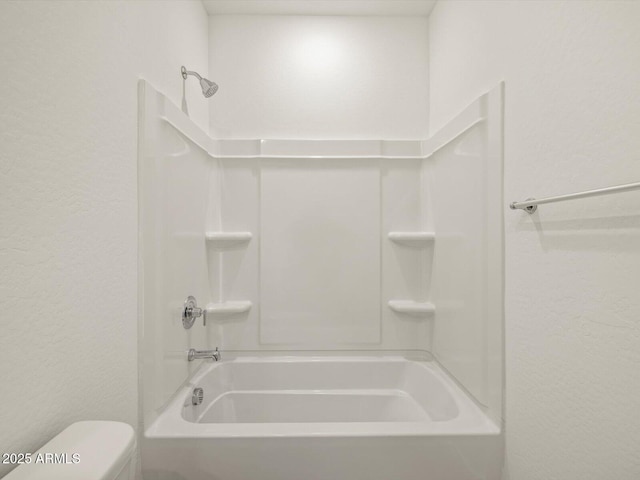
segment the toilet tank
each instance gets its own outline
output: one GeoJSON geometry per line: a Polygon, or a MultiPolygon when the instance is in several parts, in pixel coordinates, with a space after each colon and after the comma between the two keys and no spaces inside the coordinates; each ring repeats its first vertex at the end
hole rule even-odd
{"type": "Polygon", "coordinates": [[[31,454],[30,463],[21,465],[9,473],[4,479],[9,480],[134,480],[135,474],[132,460],[135,453],[136,442],[134,429],[126,423],[107,421],[85,421],[72,424],[37,451],[31,454]]]}

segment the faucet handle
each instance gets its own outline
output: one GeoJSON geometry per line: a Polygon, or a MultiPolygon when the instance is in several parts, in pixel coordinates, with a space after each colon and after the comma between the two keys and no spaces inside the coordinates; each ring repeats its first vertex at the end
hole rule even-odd
{"type": "Polygon", "coordinates": [[[182,321],[184,329],[190,329],[193,325],[196,319],[203,315],[204,324],[206,327],[206,310],[197,307],[197,299],[193,296],[188,296],[184,303],[184,306],[182,314],[182,321]]]}

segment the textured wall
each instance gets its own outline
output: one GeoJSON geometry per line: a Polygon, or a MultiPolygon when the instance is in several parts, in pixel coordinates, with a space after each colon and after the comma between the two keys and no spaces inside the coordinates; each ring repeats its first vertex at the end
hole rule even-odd
{"type": "Polygon", "coordinates": [[[210,115],[211,132],[214,136],[226,138],[391,139],[420,139],[426,137],[428,110],[428,37],[426,17],[293,16],[211,16],[209,52],[210,77],[221,85],[213,102],[210,115]]]}
{"type": "MultiPolygon", "coordinates": [[[[640,192],[542,206],[534,217],[522,212],[506,212],[506,391],[507,472],[512,480],[637,480],[640,476],[640,296],[640,192]]],[[[505,200],[559,194],[640,180],[640,2],[439,2],[430,18],[431,122],[435,130],[476,97],[502,80],[506,81],[505,140],[505,200]]]]}
{"type": "MultiPolygon", "coordinates": [[[[200,2],[0,2],[0,260],[0,406],[0,452],[31,452],[74,420],[109,419],[137,424],[136,336],[137,332],[137,187],[136,183],[137,77],[143,75],[179,104],[182,92],[181,65],[207,72],[207,17],[200,2]]],[[[207,105],[194,82],[188,90],[192,114],[204,129],[208,127],[207,105]]],[[[11,468],[0,464],[0,477],[11,468]]]]}

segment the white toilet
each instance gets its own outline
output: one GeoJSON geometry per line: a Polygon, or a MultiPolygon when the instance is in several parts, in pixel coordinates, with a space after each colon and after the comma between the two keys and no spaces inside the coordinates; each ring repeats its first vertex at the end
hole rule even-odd
{"type": "Polygon", "coordinates": [[[126,423],[107,421],[85,421],[72,424],[37,451],[31,455],[31,463],[21,465],[6,476],[4,480],[133,480],[135,476],[133,457],[135,453],[136,440],[133,428],[126,423]]]}

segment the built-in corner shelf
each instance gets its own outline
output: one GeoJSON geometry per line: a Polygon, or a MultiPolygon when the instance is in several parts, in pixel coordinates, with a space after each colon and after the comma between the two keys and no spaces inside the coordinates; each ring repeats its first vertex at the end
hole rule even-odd
{"type": "Polygon", "coordinates": [[[427,302],[417,302],[409,300],[392,300],[388,302],[389,308],[394,311],[398,313],[408,314],[413,315],[426,315],[435,313],[435,308],[434,304],[427,302]]]}
{"type": "Polygon", "coordinates": [[[226,248],[249,242],[252,238],[252,232],[206,232],[205,236],[207,243],[217,248],[226,248]]]}
{"type": "Polygon", "coordinates": [[[205,308],[207,316],[224,315],[236,314],[248,312],[252,307],[252,301],[231,301],[229,302],[217,303],[213,303],[207,304],[206,308],[205,308]]]}
{"type": "Polygon", "coordinates": [[[435,240],[435,232],[417,231],[407,232],[393,231],[388,233],[388,238],[395,243],[413,247],[422,247],[427,245],[435,240]]]}

